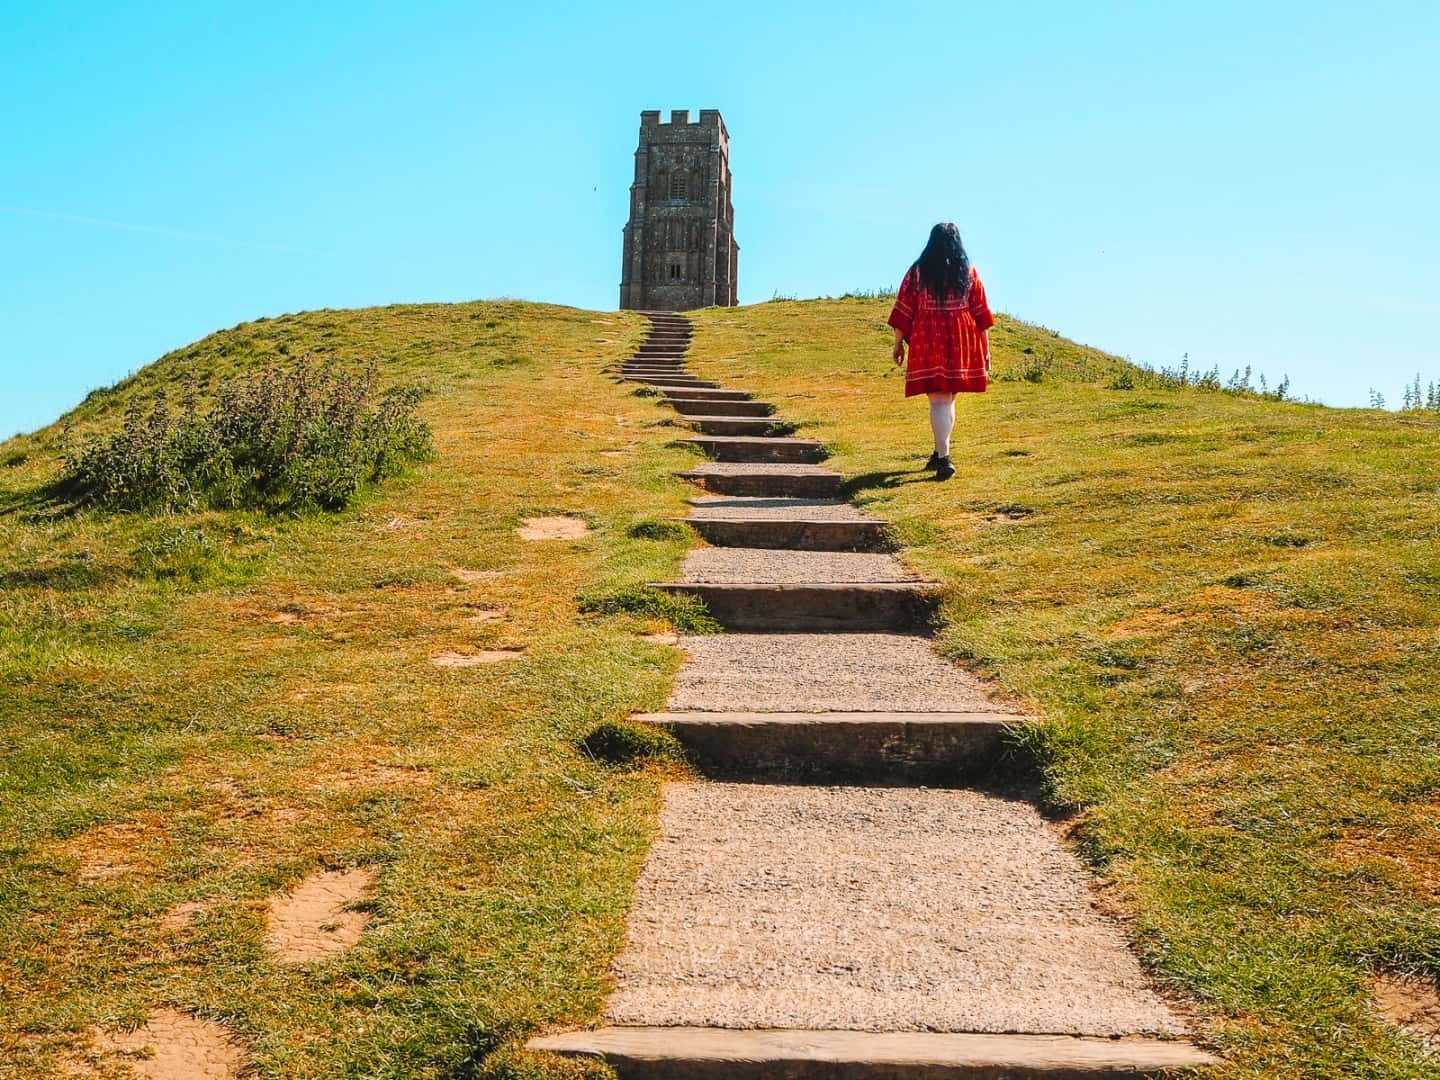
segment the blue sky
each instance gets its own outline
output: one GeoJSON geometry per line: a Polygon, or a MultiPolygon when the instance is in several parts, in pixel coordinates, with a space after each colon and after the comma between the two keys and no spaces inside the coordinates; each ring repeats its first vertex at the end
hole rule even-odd
{"type": "Polygon", "coordinates": [[[511,296],[609,309],[617,303],[621,235],[640,109],[720,107],[731,131],[742,303],[894,284],[935,220],[958,221],[996,307],[1137,360],[1290,374],[1296,392],[1336,404],[1362,404],[1373,385],[1393,401],[1414,374],[1440,379],[1440,78],[1440,5],[1425,3],[992,4],[593,4],[71,4],[0,0],[0,434],[30,428],[171,348],[245,319],[311,308],[511,296]]]}

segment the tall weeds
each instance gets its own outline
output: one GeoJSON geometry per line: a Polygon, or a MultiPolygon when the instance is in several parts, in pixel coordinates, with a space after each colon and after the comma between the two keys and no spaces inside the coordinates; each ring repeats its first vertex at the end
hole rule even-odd
{"type": "Polygon", "coordinates": [[[373,365],[358,374],[302,361],[287,369],[269,368],[221,383],[209,411],[200,411],[196,389],[188,388],[177,411],[162,392],[150,401],[132,401],[117,432],[72,443],[66,451],[60,489],[76,502],[120,511],[169,511],[208,508],[257,508],[281,512],[313,507],[334,510],[346,506],[361,489],[433,454],[430,428],[415,415],[421,392],[412,386],[377,391],[378,369],[373,365]]]}

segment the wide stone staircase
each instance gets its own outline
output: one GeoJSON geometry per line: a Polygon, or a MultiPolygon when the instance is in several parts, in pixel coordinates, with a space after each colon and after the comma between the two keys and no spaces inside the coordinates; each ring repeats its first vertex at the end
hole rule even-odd
{"type": "Polygon", "coordinates": [[[665,712],[635,718],[672,729],[707,781],[666,785],[658,838],[642,871],[602,1028],[536,1037],[532,1048],[606,1058],[623,1078],[1076,1078],[1160,1076],[1213,1061],[1188,1040],[1185,1021],[1148,981],[1116,925],[1096,911],[1086,873],[1020,791],[995,785],[1013,751],[1007,728],[1025,720],[972,675],[938,657],[927,639],[937,594],[894,558],[889,528],[842,500],[843,477],[824,466],[824,446],[798,437],[769,404],[687,373],[692,324],[681,314],[652,313],[650,334],[618,375],[654,388],[694,434],[688,440],[707,460],[682,474],[699,488],[687,521],[707,544],[689,553],[680,579],[658,587],[699,596],[729,633],[680,639],[688,656],[665,712]]]}

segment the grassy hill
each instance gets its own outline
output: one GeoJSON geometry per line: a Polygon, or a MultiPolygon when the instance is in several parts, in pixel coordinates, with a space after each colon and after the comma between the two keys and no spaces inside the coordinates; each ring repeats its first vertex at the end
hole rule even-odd
{"type": "Polygon", "coordinates": [[[425,381],[437,459],[344,512],[287,518],[235,511],[157,517],[54,512],[33,494],[55,471],[56,428],[0,449],[0,838],[0,1074],[41,1077],[98,1021],[138,1021],[158,1001],[218,1018],[247,1038],[261,1076],[462,1076],[514,1030],[593,1015],[656,808],[657,768],[617,769],[591,759],[575,743],[606,721],[662,703],[677,656],[641,635],[664,625],[648,617],[580,617],[576,596],[624,595],[635,583],[670,576],[686,544],[645,523],[683,506],[683,491],[667,475],[687,459],[657,436],[652,404],[617,391],[598,368],[637,340],[642,319],[531,305],[492,303],[307,314],[238,327],[174,353],[75,410],[77,427],[114,426],[129,397],[311,352],[353,363],[379,357],[386,379],[425,381]],[[308,970],[270,963],[264,946],[266,900],[316,869],[360,865],[381,869],[365,942],[329,967],[308,970]],[[520,542],[515,530],[525,516],[580,514],[594,531],[578,541],[520,542]],[[519,659],[471,667],[434,667],[432,656],[523,648],[519,659]],[[183,902],[205,905],[191,925],[166,930],[165,916],[183,902]]]}
{"type": "Polygon", "coordinates": [[[995,333],[997,385],[960,401],[952,455],[959,473],[943,485],[918,472],[930,448],[924,403],[903,401],[899,375],[888,375],[887,301],[851,300],[704,311],[698,320],[696,373],[753,388],[791,418],[809,418],[800,433],[830,442],[859,502],[897,523],[913,565],[950,585],[940,651],[985,670],[1047,717],[1030,740],[1069,835],[1102,874],[1104,901],[1126,919],[1150,962],[1201,1009],[1207,1031],[1233,1063],[1225,1077],[1440,1077],[1440,1064],[1374,1018],[1368,985],[1376,972],[1440,973],[1440,418],[1285,403],[1165,385],[1041,329],[1003,321],[995,333]]]}
{"type": "MultiPolygon", "coordinates": [[[[138,1020],[158,1002],[219,1019],[243,1036],[259,1076],[556,1076],[506,1045],[532,1029],[593,1018],[654,818],[658,781],[684,768],[659,756],[607,765],[583,743],[599,726],[663,702],[678,656],[645,636],[666,626],[637,585],[671,577],[688,542],[656,522],[684,503],[662,411],[599,373],[640,337],[642,319],[514,302],[309,313],[243,325],[173,353],[76,409],[77,431],[113,428],[133,397],[213,388],[224,375],[309,354],[351,365],[377,359],[386,381],[423,383],[437,457],[339,513],[131,515],[70,512],[43,494],[57,470],[58,427],[0,446],[0,939],[0,1056],[23,1077],[49,1076],[94,1025],[138,1020]],[[357,946],[325,966],[280,965],[265,952],[266,902],[319,868],[377,867],[371,926],[357,946]],[[574,541],[520,541],[524,517],[581,515],[592,532],[574,541]],[[523,650],[501,663],[442,668],[433,661],[505,650],[523,650]]],[[[858,500],[897,523],[913,565],[948,584],[940,649],[989,673],[1047,717],[1028,737],[1054,808],[1158,975],[1199,1008],[1200,1028],[1229,1058],[1223,1077],[1440,1077],[1415,1041],[1374,1017],[1369,982],[1379,972],[1440,972],[1440,685],[1440,422],[1177,387],[1036,327],[1001,321],[993,392],[961,400],[950,484],[925,482],[926,416],[889,370],[884,300],[849,299],[698,312],[695,370],[760,391],[832,446],[858,500]]]]}

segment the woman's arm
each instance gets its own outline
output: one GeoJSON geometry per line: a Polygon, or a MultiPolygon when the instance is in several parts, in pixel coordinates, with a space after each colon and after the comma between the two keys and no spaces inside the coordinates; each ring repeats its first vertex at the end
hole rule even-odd
{"type": "Polygon", "coordinates": [[[968,307],[978,327],[982,332],[987,331],[993,326],[995,321],[988,305],[988,299],[977,269],[972,271],[972,277],[968,300],[968,307]]]}
{"type": "Polygon", "coordinates": [[[896,301],[887,321],[894,330],[895,334],[892,350],[892,357],[897,365],[904,363],[905,343],[913,326],[915,306],[915,275],[913,269],[905,275],[898,292],[896,301]]]}

